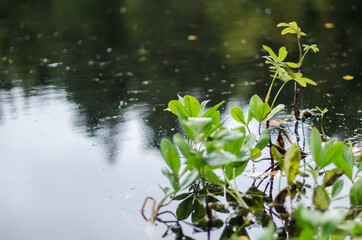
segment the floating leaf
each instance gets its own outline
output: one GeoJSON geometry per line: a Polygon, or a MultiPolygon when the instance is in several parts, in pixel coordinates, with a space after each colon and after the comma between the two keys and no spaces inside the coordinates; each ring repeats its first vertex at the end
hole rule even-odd
{"type": "Polygon", "coordinates": [[[292,144],[287,150],[284,159],[284,169],[286,173],[288,180],[288,184],[291,185],[294,179],[297,175],[299,167],[299,163],[301,159],[301,154],[299,149],[297,145],[296,144],[292,144]]]}

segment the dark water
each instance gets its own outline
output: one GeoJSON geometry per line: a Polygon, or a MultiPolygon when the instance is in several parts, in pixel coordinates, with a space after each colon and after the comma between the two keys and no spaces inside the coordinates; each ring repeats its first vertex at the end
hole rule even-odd
{"type": "MultiPolygon", "coordinates": [[[[308,35],[309,43],[317,43],[321,53],[307,55],[304,70],[305,75],[319,83],[317,87],[310,86],[304,90],[303,108],[329,108],[324,124],[327,135],[338,137],[342,140],[351,137],[356,142],[360,141],[362,110],[361,106],[362,50],[362,5],[361,1],[220,1],[148,1],[144,0],[126,1],[66,0],[0,1],[0,150],[1,154],[0,183],[0,238],[12,240],[25,239],[125,239],[160,238],[162,231],[146,225],[139,212],[144,198],[149,195],[158,198],[162,195],[157,185],[166,183],[159,170],[163,163],[157,148],[161,139],[170,136],[178,130],[175,118],[163,110],[169,100],[177,98],[176,94],[192,94],[201,100],[212,99],[211,104],[226,99],[222,112],[226,115],[229,108],[236,105],[243,107],[254,93],[265,96],[269,81],[267,67],[263,65],[261,46],[265,44],[275,49],[285,44],[290,51],[290,61],[298,55],[292,36],[282,37],[275,25],[280,22],[296,21],[308,35]],[[355,79],[348,81],[342,78],[349,74],[355,79]]],[[[278,101],[288,106],[292,102],[293,86],[289,84],[278,101]]],[[[310,123],[319,126],[320,118],[315,116],[310,123]]]]}

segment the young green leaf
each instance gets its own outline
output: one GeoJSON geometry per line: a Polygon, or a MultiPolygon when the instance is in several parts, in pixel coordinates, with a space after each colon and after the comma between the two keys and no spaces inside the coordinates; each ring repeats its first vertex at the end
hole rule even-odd
{"type": "Polygon", "coordinates": [[[188,187],[193,183],[194,183],[199,176],[199,173],[197,169],[195,169],[191,171],[185,178],[182,182],[179,187],[180,187],[180,190],[186,189],[188,187]]]}
{"type": "Polygon", "coordinates": [[[210,100],[206,100],[202,102],[200,106],[200,114],[204,112],[205,109],[207,104],[210,100]]]}
{"type": "Polygon", "coordinates": [[[285,47],[281,47],[279,50],[278,55],[279,62],[282,62],[286,57],[288,52],[287,51],[285,47]]]}
{"type": "Polygon", "coordinates": [[[351,189],[350,192],[350,199],[352,206],[361,207],[362,205],[362,178],[359,178],[354,184],[351,189]]]}
{"type": "Polygon", "coordinates": [[[255,93],[255,96],[254,94],[250,100],[249,107],[249,114],[247,123],[248,123],[254,118],[258,107],[263,104],[263,102],[261,98],[257,95],[255,93]]]}
{"type": "Polygon", "coordinates": [[[263,47],[270,55],[276,62],[279,62],[278,59],[277,55],[276,55],[272,49],[265,45],[263,45],[263,47]]]}
{"type": "Polygon", "coordinates": [[[185,106],[179,101],[175,100],[171,100],[168,104],[168,107],[171,112],[177,116],[182,119],[187,119],[187,115],[185,106]]]}
{"type": "Polygon", "coordinates": [[[297,176],[299,167],[299,163],[301,159],[301,154],[299,149],[297,145],[296,144],[292,144],[287,150],[285,154],[284,161],[284,169],[288,179],[288,184],[291,185],[296,176],[297,176]]]}
{"type": "Polygon", "coordinates": [[[314,160],[319,168],[321,168],[322,162],[322,146],[321,148],[322,139],[318,130],[314,127],[313,128],[311,131],[310,138],[310,142],[309,144],[312,155],[314,160]]]}
{"type": "Polygon", "coordinates": [[[321,167],[324,167],[328,165],[333,162],[333,160],[337,159],[342,156],[344,149],[344,143],[342,142],[337,142],[337,143],[330,147],[329,148],[324,155],[321,162],[321,167]]]}
{"type": "Polygon", "coordinates": [[[268,121],[273,117],[283,110],[285,107],[285,105],[284,104],[280,104],[278,105],[272,109],[265,119],[262,121],[264,122],[268,121]]]}
{"type": "Polygon", "coordinates": [[[166,139],[163,139],[161,143],[161,152],[163,157],[167,164],[176,176],[178,176],[178,173],[180,165],[180,160],[178,152],[175,146],[170,142],[166,139]]]}
{"type": "Polygon", "coordinates": [[[230,112],[231,112],[231,116],[237,121],[245,125],[247,125],[246,121],[245,123],[244,115],[241,109],[242,108],[237,107],[233,107],[230,112]]]}
{"type": "Polygon", "coordinates": [[[192,223],[193,222],[197,221],[203,218],[206,214],[205,208],[203,204],[196,198],[195,199],[193,203],[192,219],[192,223]]]}
{"type": "Polygon", "coordinates": [[[269,129],[265,129],[261,134],[255,147],[256,148],[260,149],[261,150],[265,148],[269,143],[270,139],[270,134],[269,129]]]}
{"type": "Polygon", "coordinates": [[[186,143],[184,139],[181,135],[182,134],[176,133],[173,137],[173,141],[179,149],[184,156],[187,157],[191,155],[191,147],[186,143]]]}
{"type": "Polygon", "coordinates": [[[254,117],[261,123],[263,122],[263,121],[270,112],[270,106],[266,103],[262,103],[264,104],[259,105],[257,109],[256,110],[254,117]]]}
{"type": "Polygon", "coordinates": [[[188,117],[198,117],[199,113],[200,113],[200,109],[201,109],[199,101],[194,97],[189,95],[185,95],[184,98],[186,110],[188,117]]]}
{"type": "Polygon", "coordinates": [[[223,100],[222,102],[221,102],[207,110],[202,116],[203,117],[211,117],[214,113],[224,102],[223,100]]]}
{"type": "Polygon", "coordinates": [[[332,198],[334,198],[342,191],[343,187],[343,180],[341,179],[337,181],[333,184],[331,195],[332,198]]]}

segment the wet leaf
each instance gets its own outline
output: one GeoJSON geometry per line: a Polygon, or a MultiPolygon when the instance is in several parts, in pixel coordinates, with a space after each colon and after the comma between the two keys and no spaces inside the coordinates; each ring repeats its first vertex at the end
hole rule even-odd
{"type": "Polygon", "coordinates": [[[350,199],[352,206],[359,207],[361,207],[362,205],[362,178],[359,178],[354,184],[351,189],[350,192],[350,199]]]}
{"type": "Polygon", "coordinates": [[[329,206],[330,202],[330,199],[328,194],[324,188],[325,187],[319,186],[315,188],[313,194],[313,203],[318,209],[323,210],[327,210],[329,206]]]}
{"type": "Polygon", "coordinates": [[[176,176],[178,175],[178,173],[180,165],[180,160],[178,152],[175,146],[170,142],[166,139],[163,139],[161,143],[161,152],[164,159],[167,164],[176,176]]]}
{"type": "Polygon", "coordinates": [[[180,189],[182,190],[186,188],[192,184],[193,183],[194,183],[197,178],[198,178],[199,174],[198,170],[195,169],[191,171],[182,182],[180,185],[180,189]]]}
{"type": "Polygon", "coordinates": [[[294,179],[297,175],[299,167],[299,163],[301,159],[301,154],[299,149],[297,145],[296,144],[292,144],[287,150],[285,154],[284,161],[284,169],[288,179],[288,184],[291,185],[294,179]]]}
{"type": "Polygon", "coordinates": [[[328,170],[325,174],[322,185],[326,187],[332,186],[343,174],[343,171],[341,169],[337,168],[336,169],[328,170]]]}
{"type": "Polygon", "coordinates": [[[262,150],[268,145],[270,140],[270,136],[269,129],[265,129],[261,134],[255,147],[256,148],[260,149],[261,150],[262,150]]]}
{"type": "Polygon", "coordinates": [[[284,170],[284,160],[281,156],[279,152],[275,146],[273,145],[271,148],[271,152],[274,159],[277,160],[278,163],[281,170],[284,170]]]}
{"type": "Polygon", "coordinates": [[[176,133],[173,137],[173,141],[179,149],[184,156],[187,157],[191,155],[191,147],[186,143],[184,139],[181,135],[182,134],[176,133]]]}
{"type": "Polygon", "coordinates": [[[171,112],[177,116],[182,119],[187,119],[187,115],[185,106],[179,101],[175,100],[171,100],[168,104],[168,107],[171,112]]]}
{"type": "Polygon", "coordinates": [[[322,139],[318,130],[314,127],[313,128],[311,131],[310,138],[310,142],[309,144],[312,155],[314,160],[319,168],[321,168],[321,162],[322,146],[321,148],[322,139]]]}
{"type": "Polygon", "coordinates": [[[194,97],[189,95],[185,95],[184,98],[186,110],[188,117],[198,117],[199,113],[200,113],[200,109],[201,109],[199,101],[194,97]]]}
{"type": "Polygon", "coordinates": [[[211,117],[214,113],[224,102],[223,100],[222,102],[221,102],[214,106],[208,109],[202,116],[203,117],[211,117]]]}
{"type": "Polygon", "coordinates": [[[195,199],[193,205],[192,218],[192,222],[198,221],[199,220],[205,217],[206,213],[204,205],[200,203],[201,202],[197,199],[195,199]]]}
{"type": "Polygon", "coordinates": [[[337,181],[333,184],[331,195],[332,198],[334,198],[342,191],[343,187],[343,180],[341,179],[337,181]]]}
{"type": "Polygon", "coordinates": [[[320,167],[324,167],[328,165],[334,161],[332,160],[336,160],[342,156],[344,149],[344,143],[342,142],[337,142],[337,143],[328,148],[323,157],[321,163],[320,167]]]}
{"type": "Polygon", "coordinates": [[[269,120],[280,112],[285,108],[285,105],[284,104],[280,104],[278,105],[272,109],[265,119],[262,121],[265,122],[269,120]]]}
{"type": "Polygon", "coordinates": [[[248,123],[254,118],[258,107],[263,104],[263,102],[261,98],[257,95],[255,93],[255,96],[254,94],[250,100],[249,106],[249,110],[248,123]]]}
{"type": "Polygon", "coordinates": [[[194,198],[190,197],[182,201],[178,206],[176,211],[176,215],[179,220],[184,220],[188,218],[192,212],[193,208],[193,199],[194,198]]]}
{"type": "Polygon", "coordinates": [[[257,108],[255,114],[254,112],[254,117],[261,123],[266,117],[269,114],[270,110],[270,106],[266,103],[264,103],[260,105],[257,108]]]}
{"type": "Polygon", "coordinates": [[[242,108],[237,107],[233,107],[231,110],[231,116],[237,121],[245,125],[247,125],[246,121],[245,123],[244,115],[241,109],[242,108]]]}

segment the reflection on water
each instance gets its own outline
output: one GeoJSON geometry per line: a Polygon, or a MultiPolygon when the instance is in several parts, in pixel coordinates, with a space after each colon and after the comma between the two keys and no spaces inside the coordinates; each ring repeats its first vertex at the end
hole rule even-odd
{"type": "MultiPolygon", "coordinates": [[[[318,82],[318,86],[304,89],[304,108],[326,107],[330,110],[325,117],[326,133],[331,136],[352,137],[361,133],[361,50],[360,41],[362,34],[360,27],[362,6],[358,1],[292,1],[288,2],[262,1],[160,1],[156,4],[151,1],[69,1],[15,1],[0,2],[0,148],[2,154],[0,176],[0,230],[9,239],[41,239],[54,234],[60,239],[122,239],[127,228],[127,236],[145,236],[145,224],[141,223],[138,211],[145,194],[158,194],[157,184],[162,182],[159,170],[162,163],[157,148],[161,139],[177,131],[176,119],[163,110],[170,99],[175,99],[177,94],[192,94],[201,100],[212,99],[211,105],[222,100],[227,100],[223,112],[235,105],[244,106],[255,92],[265,96],[268,72],[263,64],[261,46],[265,44],[277,48],[285,43],[289,49],[293,49],[292,38],[281,36],[275,26],[278,22],[296,20],[322,51],[305,59],[305,75],[318,82]],[[347,74],[355,78],[349,82],[342,78],[347,74]],[[39,226],[48,227],[44,233],[39,226]],[[70,237],[70,231],[79,235],[70,237]]],[[[287,105],[291,102],[292,83],[279,100],[287,105]]],[[[290,58],[295,57],[298,52],[290,50],[290,58]]],[[[319,117],[311,120],[319,127],[319,117]]]]}

